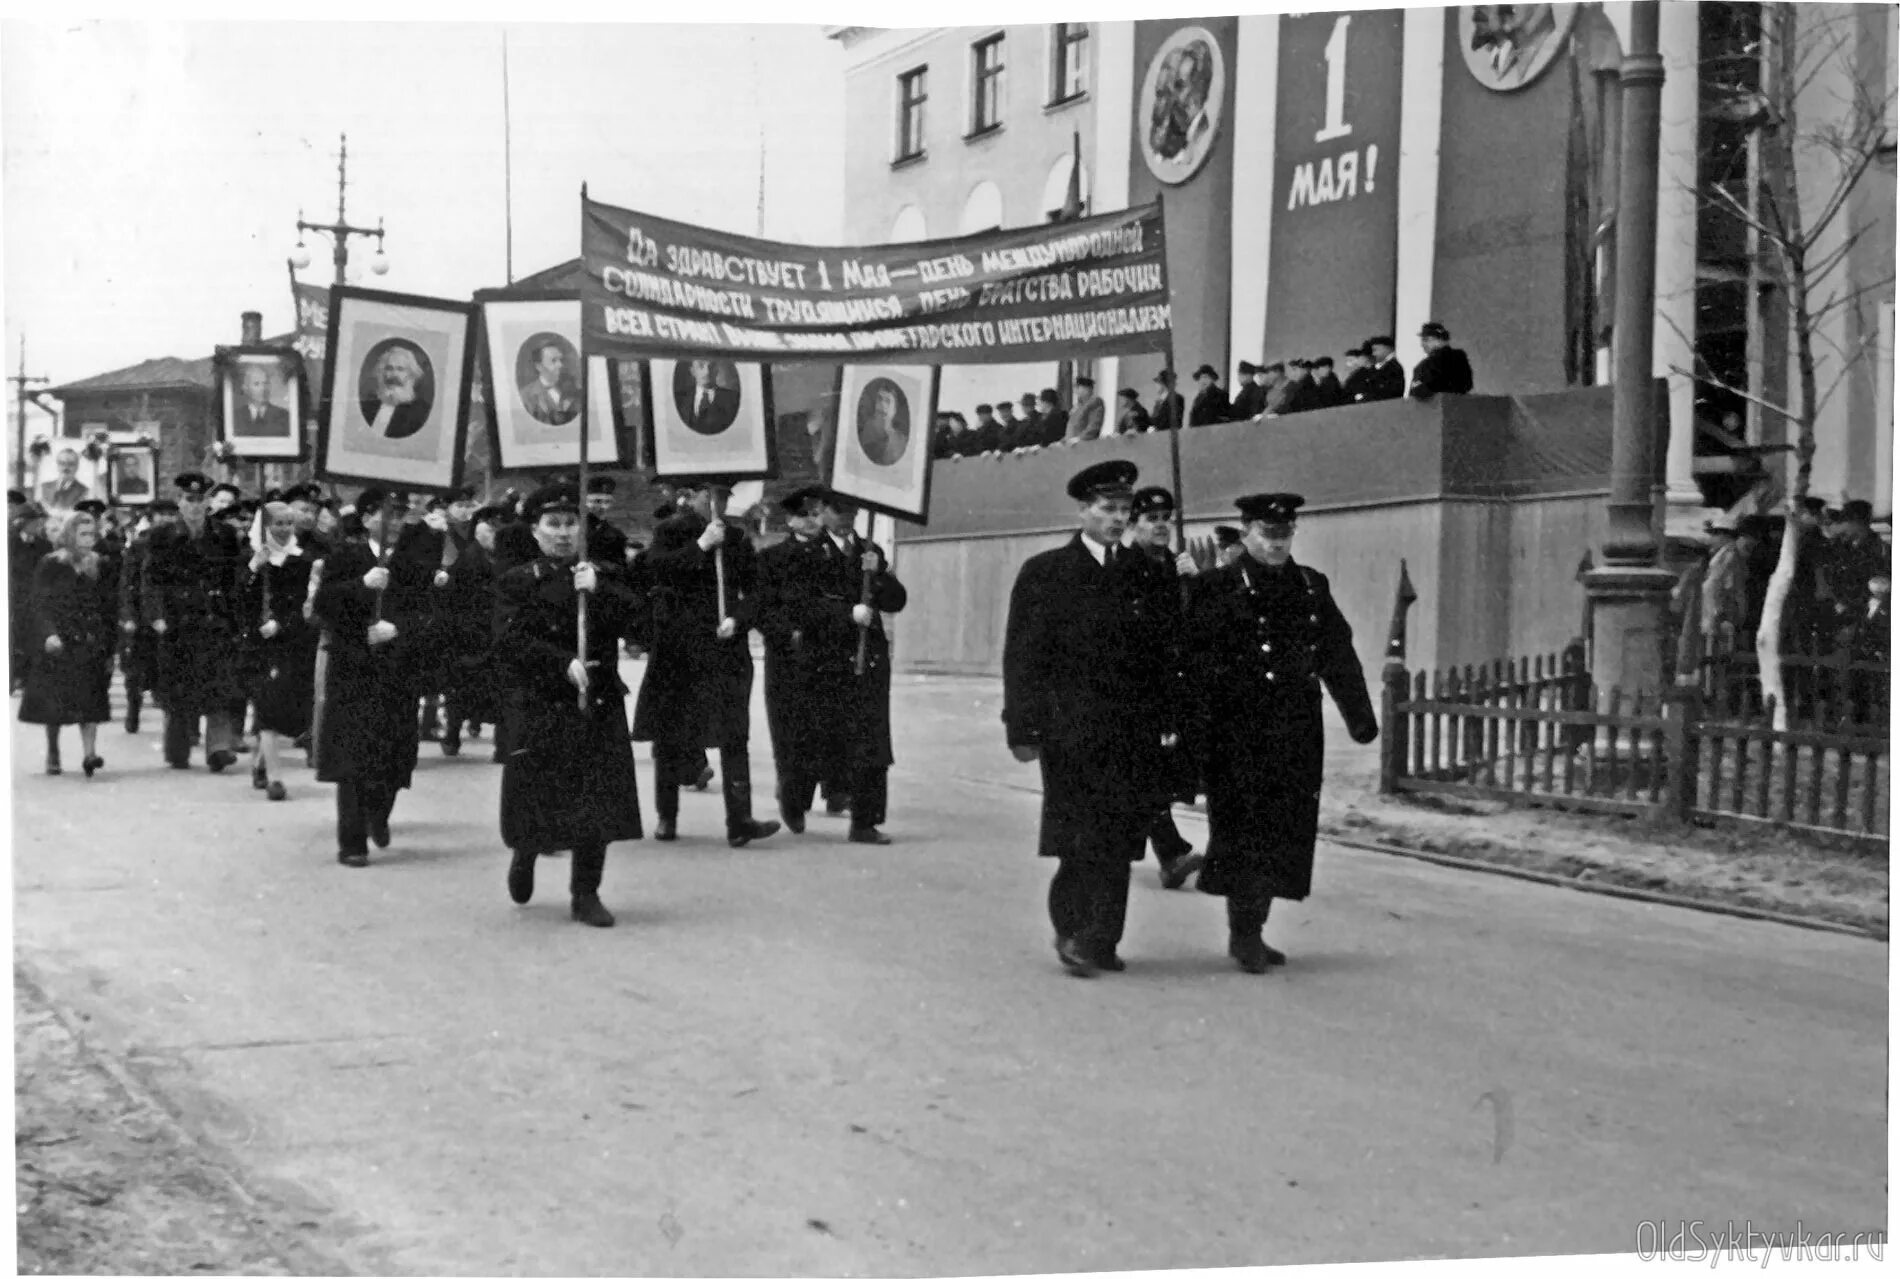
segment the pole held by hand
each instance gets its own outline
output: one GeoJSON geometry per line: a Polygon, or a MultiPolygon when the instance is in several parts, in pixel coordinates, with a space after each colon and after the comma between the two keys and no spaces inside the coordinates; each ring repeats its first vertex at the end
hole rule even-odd
{"type": "MultiPolygon", "coordinates": [[[[854,666],[855,676],[862,677],[867,670],[869,627],[860,627],[854,666]]],[[[872,601],[874,570],[866,567],[862,572],[860,604],[868,608],[872,601]]],[[[869,529],[874,533],[876,516],[873,512],[869,517],[869,529]]],[[[868,548],[872,541],[867,535],[864,545],[868,548]]],[[[860,554],[870,554],[870,549],[863,549],[860,554]]]]}
{"type": "MultiPolygon", "coordinates": [[[[587,532],[588,450],[589,436],[587,407],[591,398],[586,384],[588,361],[582,360],[582,411],[576,416],[579,423],[577,565],[586,563],[588,555],[587,532]]],[[[588,655],[588,593],[577,591],[577,653],[584,676],[587,669],[588,655]]],[[[584,685],[577,690],[578,709],[584,712],[588,705],[588,691],[584,685]]]]}
{"type": "MultiPolygon", "coordinates": [[[[716,575],[718,620],[722,625],[728,616],[728,602],[723,541],[713,549],[716,575]]],[[[716,524],[723,520],[724,490],[716,486],[710,490],[710,519],[716,524]]]]}

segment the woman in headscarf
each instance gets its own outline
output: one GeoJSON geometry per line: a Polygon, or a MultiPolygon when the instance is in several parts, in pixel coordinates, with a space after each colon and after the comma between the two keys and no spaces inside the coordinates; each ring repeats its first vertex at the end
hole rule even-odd
{"type": "Polygon", "coordinates": [[[32,660],[19,713],[20,721],[46,726],[46,773],[60,775],[59,730],[65,724],[79,724],[85,773],[88,778],[103,764],[96,747],[97,725],[110,717],[110,682],[116,635],[116,584],[110,581],[97,551],[98,524],[90,513],[74,511],[59,528],[52,551],[36,567],[30,596],[32,660]]]}
{"type": "Polygon", "coordinates": [[[289,503],[271,500],[262,510],[263,534],[261,545],[253,553],[242,588],[241,615],[247,619],[252,696],[259,737],[259,755],[252,772],[254,788],[265,790],[272,802],[287,798],[279,766],[280,736],[294,739],[308,730],[312,711],[315,657],[318,631],[304,613],[313,565],[311,554],[297,536],[297,519],[289,503]]]}

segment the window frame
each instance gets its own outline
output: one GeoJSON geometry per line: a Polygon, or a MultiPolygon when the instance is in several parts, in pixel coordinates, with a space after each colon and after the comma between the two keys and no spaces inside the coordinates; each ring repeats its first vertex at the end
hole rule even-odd
{"type": "Polygon", "coordinates": [[[997,30],[970,43],[970,96],[966,140],[989,137],[1002,129],[1005,110],[1006,77],[1007,65],[1004,55],[1007,31],[997,30]],[[993,102],[994,118],[985,122],[983,115],[986,90],[994,84],[993,102]],[[996,65],[986,70],[984,64],[984,53],[992,48],[996,51],[996,65]]]}
{"type": "Polygon", "coordinates": [[[928,64],[921,64],[898,73],[896,77],[897,107],[896,111],[893,165],[902,165],[916,162],[924,158],[927,152],[926,133],[927,106],[929,99],[928,64]],[[906,144],[910,141],[909,130],[913,108],[915,112],[915,150],[906,150],[906,144]],[[908,95],[913,81],[921,91],[914,99],[908,95]]]}
{"type": "Polygon", "coordinates": [[[1057,23],[1050,26],[1050,76],[1049,91],[1045,105],[1051,109],[1070,105],[1086,99],[1089,95],[1087,56],[1087,44],[1092,34],[1088,23],[1057,23]],[[1066,93],[1066,75],[1068,55],[1071,48],[1076,50],[1076,77],[1080,86],[1072,93],[1066,93]]]}

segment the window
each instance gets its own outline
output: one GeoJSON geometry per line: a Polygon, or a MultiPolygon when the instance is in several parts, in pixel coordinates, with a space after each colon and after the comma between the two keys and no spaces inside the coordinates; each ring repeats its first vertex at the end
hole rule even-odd
{"type": "Polygon", "coordinates": [[[1086,24],[1055,24],[1052,30],[1050,106],[1060,105],[1083,97],[1087,91],[1087,42],[1089,31],[1086,24]]]}
{"type": "Polygon", "coordinates": [[[922,157],[924,150],[924,114],[927,97],[927,68],[920,67],[898,76],[897,161],[904,161],[922,157]]]}
{"type": "Polygon", "coordinates": [[[1004,34],[997,34],[972,45],[972,109],[970,135],[977,136],[999,128],[1002,121],[1004,64],[1003,59],[1004,34]]]}

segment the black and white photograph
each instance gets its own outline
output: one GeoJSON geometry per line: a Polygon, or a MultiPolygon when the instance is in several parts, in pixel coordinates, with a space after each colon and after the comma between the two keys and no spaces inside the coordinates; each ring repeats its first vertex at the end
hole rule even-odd
{"type": "Polygon", "coordinates": [[[613,466],[620,464],[618,417],[612,410],[611,388],[603,357],[584,364],[580,351],[580,303],[570,295],[521,296],[518,292],[502,295],[479,295],[487,360],[483,373],[495,461],[502,472],[578,465],[582,424],[586,424],[590,465],[613,466]]]}
{"type": "Polygon", "coordinates": [[[384,482],[405,488],[445,491],[460,483],[468,421],[475,332],[474,308],[467,304],[426,297],[347,288],[333,291],[329,317],[327,381],[319,423],[317,474],[325,478],[384,482]]]}
{"type": "Polygon", "coordinates": [[[221,438],[238,457],[257,460],[299,460],[305,453],[303,363],[295,348],[249,349],[241,347],[224,351],[219,362],[221,405],[221,438]]]}
{"type": "Polygon", "coordinates": [[[926,424],[936,420],[941,370],[925,365],[853,365],[842,367],[836,392],[842,420],[833,437],[834,451],[830,460],[831,486],[869,509],[911,521],[924,522],[929,514],[932,443],[926,424]]]}
{"type": "Polygon", "coordinates": [[[912,6],[332,10],[29,15],[1,37],[7,456],[16,1271],[22,1274],[1002,1276],[1241,1273],[1569,1276],[1880,1270],[1890,1248],[1893,448],[1900,2],[1605,3],[1036,10],[912,6]]]}

